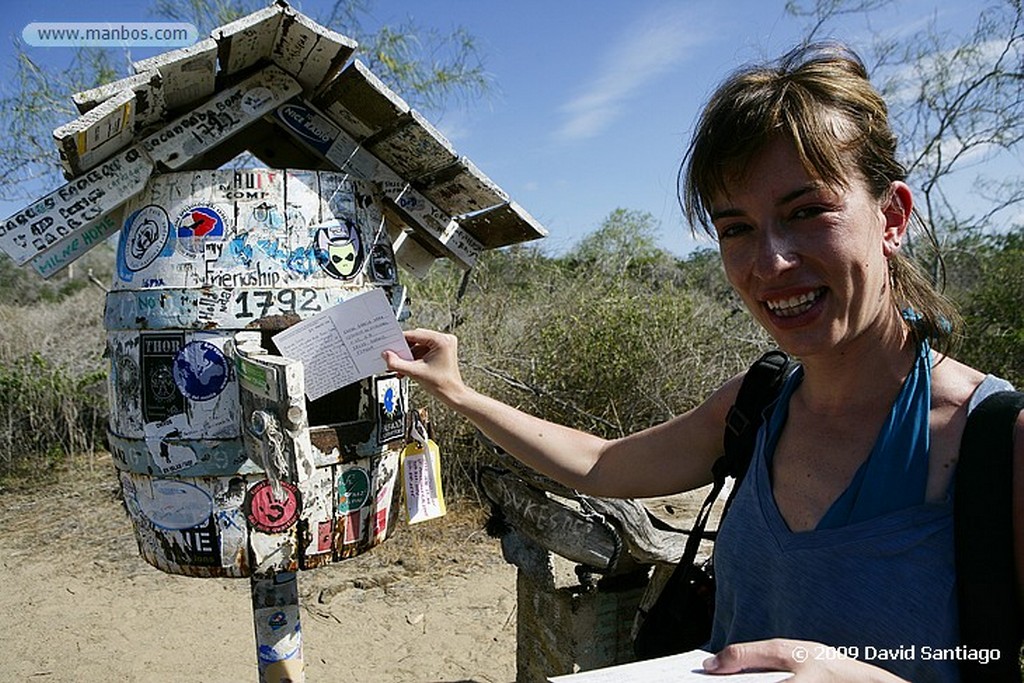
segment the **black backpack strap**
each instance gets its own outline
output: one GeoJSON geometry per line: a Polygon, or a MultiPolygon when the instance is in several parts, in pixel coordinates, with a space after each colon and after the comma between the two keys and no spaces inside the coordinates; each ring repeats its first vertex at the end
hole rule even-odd
{"type": "Polygon", "coordinates": [[[1018,415],[1024,407],[1024,394],[1017,392],[1001,392],[989,396],[971,412],[963,434],[956,474],[954,501],[956,564],[961,644],[969,648],[985,649],[998,648],[1002,656],[985,664],[974,661],[961,661],[961,672],[963,681],[1020,681],[1019,655],[1024,629],[1020,611],[1014,557],[1012,472],[1013,468],[1013,436],[1018,415]]]}
{"type": "Polygon", "coordinates": [[[694,563],[701,540],[715,536],[704,532],[714,504],[722,491],[727,476],[734,476],[736,480],[726,504],[726,510],[741,482],[752,456],[757,432],[760,426],[765,408],[774,400],[788,375],[795,369],[796,363],[780,350],[774,350],[766,353],[749,368],[742,382],[735,402],[728,413],[724,439],[725,453],[717,459],[712,468],[714,482],[700,509],[688,534],[682,557],[667,583],[685,582],[694,563]]]}
{"type": "Polygon", "coordinates": [[[732,476],[736,479],[732,491],[737,491],[746,473],[754,450],[757,433],[763,420],[763,412],[777,397],[783,385],[798,364],[782,351],[776,349],[766,353],[749,368],[742,382],[735,401],[728,412],[723,440],[724,454],[714,464],[712,469],[715,482],[724,481],[727,476],[732,476]]]}

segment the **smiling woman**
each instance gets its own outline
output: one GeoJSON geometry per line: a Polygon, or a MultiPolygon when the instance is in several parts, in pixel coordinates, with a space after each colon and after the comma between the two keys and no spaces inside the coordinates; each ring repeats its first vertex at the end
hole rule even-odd
{"type": "Polygon", "coordinates": [[[774,159],[775,169],[759,169],[777,184],[772,198],[787,235],[794,226],[812,229],[814,222],[830,221],[848,207],[841,205],[843,190],[864,191],[863,199],[876,203],[889,230],[883,250],[872,254],[883,258],[888,277],[882,288],[892,288],[891,301],[897,312],[912,311],[911,336],[917,341],[927,340],[938,349],[952,350],[960,317],[950,302],[934,289],[915,263],[899,252],[912,221],[925,238],[935,241],[930,229],[913,208],[913,200],[905,182],[907,173],[896,157],[897,140],[889,126],[887,105],[871,84],[859,58],[838,44],[824,44],[788,53],[771,68],[753,66],[737,71],[714,95],[703,112],[684,167],[680,169],[679,186],[684,212],[692,225],[700,225],[719,240],[725,257],[727,239],[732,237],[745,214],[732,200],[736,189],[755,174],[754,165],[767,163],[768,149],[791,159],[774,159]],[[796,177],[779,178],[779,162],[791,162],[796,177]]]}
{"type": "MultiPolygon", "coordinates": [[[[801,361],[762,416],[751,462],[721,527],[715,552],[716,589],[714,623],[706,648],[717,653],[704,667],[719,674],[759,668],[791,670],[797,680],[846,680],[951,682],[962,680],[1020,680],[1016,662],[1021,640],[1009,623],[995,626],[1004,635],[1001,663],[922,657],[924,651],[954,652],[979,643],[960,639],[970,604],[958,605],[958,571],[954,543],[953,482],[968,415],[987,397],[1012,387],[931,348],[948,348],[957,316],[901,254],[913,216],[913,195],[898,160],[885,106],[856,55],[841,45],[804,46],[774,63],[736,71],[713,95],[701,118],[679,181],[688,217],[717,237],[726,276],[752,314],[782,349],[801,361]],[[834,654],[873,651],[914,653],[905,657],[868,661],[834,654]]],[[[385,354],[390,368],[409,377],[471,421],[505,451],[562,483],[594,496],[651,497],[689,490],[708,483],[743,376],[734,377],[693,410],[636,434],[608,440],[533,417],[472,390],[460,379],[456,338],[422,329],[405,333],[415,360],[385,354]]],[[[1007,531],[994,541],[1010,566],[1015,543],[1017,577],[1024,574],[1024,418],[1015,415],[1015,441],[1003,455],[1014,462],[1015,504],[997,512],[1003,521],[1013,515],[1017,534],[1007,531]]],[[[1011,604],[1018,598],[1011,580],[992,586],[993,600],[1011,604]]]]}

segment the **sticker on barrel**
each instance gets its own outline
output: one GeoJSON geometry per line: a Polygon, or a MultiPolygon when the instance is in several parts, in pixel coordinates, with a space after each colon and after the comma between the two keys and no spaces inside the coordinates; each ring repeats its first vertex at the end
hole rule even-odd
{"type": "Polygon", "coordinates": [[[194,401],[207,401],[219,395],[227,385],[229,378],[229,363],[221,349],[207,341],[191,341],[176,354],[173,366],[173,376],[175,384],[183,395],[194,401]]]}
{"type": "Polygon", "coordinates": [[[299,491],[292,483],[282,481],[276,482],[277,491],[275,493],[275,484],[263,479],[248,490],[244,506],[245,513],[250,526],[259,531],[270,534],[279,533],[293,526],[297,521],[301,507],[299,491]]]}

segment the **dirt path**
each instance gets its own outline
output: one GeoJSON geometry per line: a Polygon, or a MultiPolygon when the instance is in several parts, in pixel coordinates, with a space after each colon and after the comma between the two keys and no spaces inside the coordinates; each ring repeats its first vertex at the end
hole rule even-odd
{"type": "MultiPolygon", "coordinates": [[[[166,575],[138,558],[129,522],[122,512],[109,459],[56,476],[57,483],[32,491],[1,490],[0,539],[0,615],[4,615],[4,646],[0,650],[0,669],[3,680],[49,683],[192,681],[235,683],[257,679],[248,580],[197,579],[166,575]]],[[[307,681],[455,682],[506,683],[515,679],[515,569],[502,560],[498,542],[482,533],[479,512],[457,508],[445,520],[404,528],[382,546],[356,559],[299,575],[307,681]]]]}

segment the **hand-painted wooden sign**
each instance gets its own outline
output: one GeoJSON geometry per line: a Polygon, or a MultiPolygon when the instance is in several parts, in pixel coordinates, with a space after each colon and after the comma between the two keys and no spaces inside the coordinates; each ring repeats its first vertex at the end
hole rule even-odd
{"type": "Polygon", "coordinates": [[[159,98],[152,107],[154,120],[164,119],[168,111],[175,111],[198,102],[213,94],[216,90],[217,58],[217,43],[211,39],[205,39],[193,45],[168,52],[134,63],[133,67],[136,73],[147,73],[155,70],[160,76],[160,93],[159,98]],[[161,99],[164,109],[159,107],[161,99]]]}
{"type": "Polygon", "coordinates": [[[56,129],[53,134],[57,143],[63,165],[70,177],[77,176],[95,166],[129,144],[134,137],[137,102],[134,90],[127,88],[118,92],[76,120],[56,129]]]}
{"type": "Polygon", "coordinates": [[[135,96],[135,134],[144,127],[162,120],[166,114],[166,104],[164,96],[163,80],[158,70],[154,69],[139,73],[99,87],[73,95],[72,99],[80,114],[85,114],[122,92],[130,90],[135,96]]]}
{"type": "Polygon", "coordinates": [[[64,185],[25,209],[0,223],[0,246],[19,266],[56,247],[67,238],[88,230],[99,223],[128,199],[142,190],[153,169],[153,164],[143,151],[133,146],[64,185]]]}
{"type": "Polygon", "coordinates": [[[168,124],[162,129],[143,140],[142,145],[154,162],[164,168],[172,170],[182,168],[227,139],[236,135],[250,124],[271,111],[282,102],[299,93],[302,89],[294,79],[276,66],[268,66],[261,71],[168,124]]]}
{"type": "Polygon", "coordinates": [[[218,45],[222,70],[225,75],[231,75],[268,59],[294,76],[307,93],[335,75],[345,63],[357,46],[356,42],[315,23],[307,17],[283,4],[275,4],[214,30],[213,35],[218,45]]]}
{"type": "Polygon", "coordinates": [[[391,206],[406,223],[420,231],[438,253],[450,257],[465,268],[473,267],[481,249],[480,244],[453,221],[452,217],[436,207],[389,166],[361,147],[354,139],[308,102],[297,100],[285,104],[275,110],[274,115],[284,129],[302,143],[328,160],[339,169],[373,181],[391,201],[391,206]]]}

